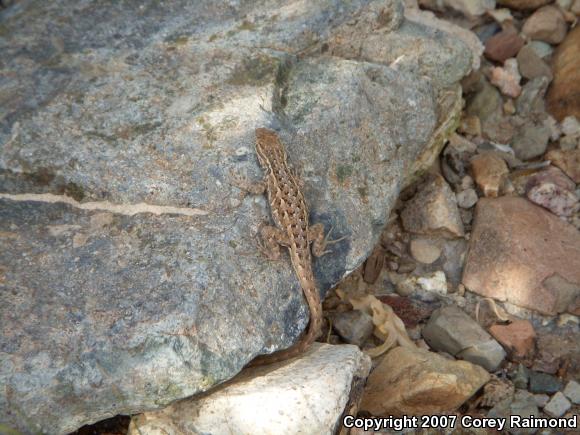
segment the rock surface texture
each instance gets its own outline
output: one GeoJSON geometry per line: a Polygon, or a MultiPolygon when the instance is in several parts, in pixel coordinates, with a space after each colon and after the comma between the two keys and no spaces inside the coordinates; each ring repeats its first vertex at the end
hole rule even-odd
{"type": "Polygon", "coordinates": [[[522,198],[504,197],[495,199],[482,199],[478,202],[473,231],[470,241],[470,247],[464,270],[463,282],[467,289],[484,296],[511,303],[543,313],[552,315],[576,309],[580,295],[580,234],[574,227],[563,221],[548,211],[522,198]]]}
{"type": "Polygon", "coordinates": [[[204,433],[249,435],[258,433],[303,434],[307,433],[332,434],[341,423],[340,417],[349,400],[357,400],[353,395],[360,394],[361,387],[371,368],[371,360],[355,346],[336,346],[316,344],[302,358],[290,360],[267,367],[247,370],[231,381],[215,389],[209,395],[177,402],[160,411],[148,412],[133,418],[128,435],[152,435],[161,433],[175,435],[183,435],[204,433]]]}
{"type": "Polygon", "coordinates": [[[360,408],[377,416],[391,415],[396,416],[451,412],[461,405],[489,380],[490,376],[483,368],[465,361],[455,361],[449,360],[435,353],[420,349],[409,347],[398,347],[388,352],[370,375],[360,408]]]}
{"type": "Polygon", "coordinates": [[[423,331],[423,337],[430,347],[438,351],[444,351],[456,357],[481,366],[490,371],[496,370],[507,355],[498,342],[491,337],[483,328],[461,309],[455,306],[449,306],[437,309],[430,318],[423,331]]]}
{"type": "Polygon", "coordinates": [[[231,172],[256,180],[261,177],[254,151],[254,128],[269,127],[279,130],[295,170],[302,174],[313,223],[321,223],[337,237],[347,237],[313,265],[321,293],[363,262],[376,241],[402,184],[438,128],[438,95],[466,75],[473,61],[468,48],[441,31],[404,19],[402,5],[396,1],[300,1],[231,2],[219,1],[132,2],[59,0],[18,2],[1,12],[0,65],[0,324],[0,422],[24,432],[66,433],[109,416],[158,408],[230,379],[256,355],[281,349],[295,341],[308,322],[307,308],[289,261],[269,262],[256,249],[257,228],[270,217],[265,198],[240,195],[231,172]]]}
{"type": "Polygon", "coordinates": [[[577,26],[571,30],[556,51],[552,60],[552,65],[554,76],[554,80],[547,96],[547,107],[549,111],[559,122],[568,116],[574,116],[580,120],[580,57],[577,55],[580,50],[580,27],[577,26]]]}

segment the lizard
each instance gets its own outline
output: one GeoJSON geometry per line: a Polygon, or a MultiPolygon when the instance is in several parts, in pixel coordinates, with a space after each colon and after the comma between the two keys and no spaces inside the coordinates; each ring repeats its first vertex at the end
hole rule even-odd
{"type": "Polygon", "coordinates": [[[299,342],[284,350],[267,355],[258,356],[248,365],[253,366],[268,364],[285,360],[301,354],[313,343],[320,333],[323,319],[321,303],[312,268],[312,256],[321,256],[327,253],[325,246],[344,239],[327,240],[329,233],[324,237],[324,227],[321,223],[309,225],[309,213],[302,189],[303,181],[290,170],[285,147],[275,131],[264,128],[257,128],[255,146],[259,164],[265,173],[263,181],[247,187],[246,190],[254,194],[262,194],[266,191],[274,226],[263,226],[260,231],[262,242],[261,248],[272,261],[280,258],[280,245],[288,248],[292,265],[308,304],[310,312],[310,318],[308,329],[299,342]]]}

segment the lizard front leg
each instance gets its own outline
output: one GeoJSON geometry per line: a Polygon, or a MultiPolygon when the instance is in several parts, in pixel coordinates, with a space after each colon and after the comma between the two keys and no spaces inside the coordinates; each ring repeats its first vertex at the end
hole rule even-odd
{"type": "Polygon", "coordinates": [[[346,238],[346,236],[340,238],[335,240],[328,240],[329,236],[332,231],[332,226],[325,237],[324,232],[324,228],[323,224],[320,223],[312,225],[308,228],[308,237],[309,243],[312,243],[312,252],[314,256],[318,257],[322,256],[332,251],[326,250],[325,249],[328,245],[340,242],[346,238]]]}
{"type": "Polygon", "coordinates": [[[278,260],[280,256],[280,246],[289,246],[289,240],[288,235],[285,231],[273,226],[263,226],[260,231],[262,242],[260,245],[260,249],[265,256],[266,256],[271,260],[278,260]]]}
{"type": "Polygon", "coordinates": [[[243,191],[245,194],[260,195],[265,194],[267,187],[265,180],[255,182],[251,182],[246,178],[242,177],[238,174],[231,172],[232,185],[243,191]]]}

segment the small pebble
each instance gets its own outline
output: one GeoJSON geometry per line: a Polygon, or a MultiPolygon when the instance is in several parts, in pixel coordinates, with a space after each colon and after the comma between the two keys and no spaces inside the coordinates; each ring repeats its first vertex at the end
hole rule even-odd
{"type": "Polygon", "coordinates": [[[458,206],[465,209],[468,209],[472,207],[477,203],[478,199],[477,193],[473,188],[469,188],[458,193],[456,195],[458,206]]]}
{"type": "Polygon", "coordinates": [[[479,118],[475,115],[470,115],[462,118],[459,128],[458,127],[459,132],[472,136],[481,136],[482,132],[481,122],[479,118]]]}
{"type": "Polygon", "coordinates": [[[550,398],[548,395],[544,394],[538,394],[534,395],[534,400],[536,404],[539,408],[543,408],[549,402],[550,398]]]}
{"type": "Polygon", "coordinates": [[[565,396],[561,392],[557,392],[551,399],[548,403],[544,408],[544,412],[554,417],[560,417],[566,413],[571,407],[571,404],[565,396]]]}
{"type": "Polygon", "coordinates": [[[548,57],[553,53],[554,49],[551,45],[542,41],[530,41],[528,44],[536,53],[540,58],[544,59],[548,57]]]}
{"type": "Polygon", "coordinates": [[[460,186],[462,190],[464,190],[475,187],[474,186],[474,181],[472,177],[468,175],[465,175],[461,180],[461,184],[460,186]]]}
{"type": "Polygon", "coordinates": [[[506,115],[512,115],[516,113],[516,108],[513,100],[511,99],[507,99],[503,106],[503,110],[506,115]]]}
{"type": "Polygon", "coordinates": [[[447,282],[446,277],[444,272],[440,271],[437,271],[430,275],[421,277],[417,279],[417,282],[422,289],[429,292],[433,292],[441,294],[447,294],[447,282]]]}
{"type": "Polygon", "coordinates": [[[426,264],[430,264],[436,261],[440,257],[441,253],[441,249],[430,241],[426,239],[416,239],[411,241],[410,246],[410,252],[414,259],[422,263],[426,264]]]}
{"type": "Polygon", "coordinates": [[[558,392],[562,387],[561,381],[554,376],[544,373],[533,371],[530,374],[530,382],[529,391],[535,394],[538,393],[543,393],[552,394],[558,392]]]}
{"type": "Polygon", "coordinates": [[[372,317],[368,314],[359,310],[355,310],[337,314],[333,319],[333,329],[348,343],[356,345],[360,347],[369,339],[373,332],[374,328],[372,317]]]}
{"type": "Polygon", "coordinates": [[[557,323],[558,327],[564,327],[570,325],[578,325],[580,322],[579,317],[572,314],[564,313],[565,314],[560,314],[558,317],[557,323]]]}
{"type": "Polygon", "coordinates": [[[576,381],[572,380],[570,381],[569,381],[565,388],[563,392],[566,397],[571,400],[574,404],[579,405],[580,405],[580,384],[576,381]]]}
{"type": "Polygon", "coordinates": [[[519,72],[517,59],[513,58],[509,58],[504,61],[504,67],[492,67],[490,71],[490,82],[500,90],[503,95],[514,98],[518,97],[521,93],[522,90],[520,84],[521,76],[519,72]]]}
{"type": "Polygon", "coordinates": [[[510,373],[510,378],[516,388],[521,389],[527,389],[528,385],[529,377],[529,372],[527,368],[521,364],[519,364],[516,370],[510,373]]]}
{"type": "Polygon", "coordinates": [[[560,10],[556,7],[549,5],[537,10],[527,19],[522,28],[522,33],[526,35],[531,39],[536,40],[540,40],[552,44],[560,44],[564,39],[567,32],[567,27],[564,16],[560,10]]]}
{"type": "Polygon", "coordinates": [[[415,288],[415,286],[413,282],[409,280],[404,280],[396,284],[396,293],[401,296],[408,296],[414,292],[415,288]]]}
{"type": "Polygon", "coordinates": [[[499,62],[502,62],[509,58],[514,57],[519,51],[524,44],[524,40],[518,34],[517,30],[511,27],[509,27],[491,37],[486,41],[484,54],[488,59],[499,62]]]}

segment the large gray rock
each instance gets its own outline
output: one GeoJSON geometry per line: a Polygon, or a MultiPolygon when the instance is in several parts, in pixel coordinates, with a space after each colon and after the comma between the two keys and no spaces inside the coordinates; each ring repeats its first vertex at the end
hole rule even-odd
{"type": "Polygon", "coordinates": [[[400,3],[368,0],[300,2],[274,1],[239,3],[222,1],[146,3],[59,0],[18,2],[0,14],[0,146],[0,422],[26,432],[64,433],[109,416],[156,408],[207,389],[232,377],[257,354],[278,350],[294,342],[308,322],[308,312],[289,261],[268,262],[257,251],[255,238],[259,225],[270,218],[265,198],[241,197],[230,172],[261,178],[253,149],[255,127],[278,128],[295,169],[303,176],[312,220],[334,228],[333,237],[348,236],[314,264],[321,294],[361,263],[375,243],[402,184],[438,129],[437,97],[467,73],[471,60],[467,48],[444,33],[404,21],[400,3]]]}

